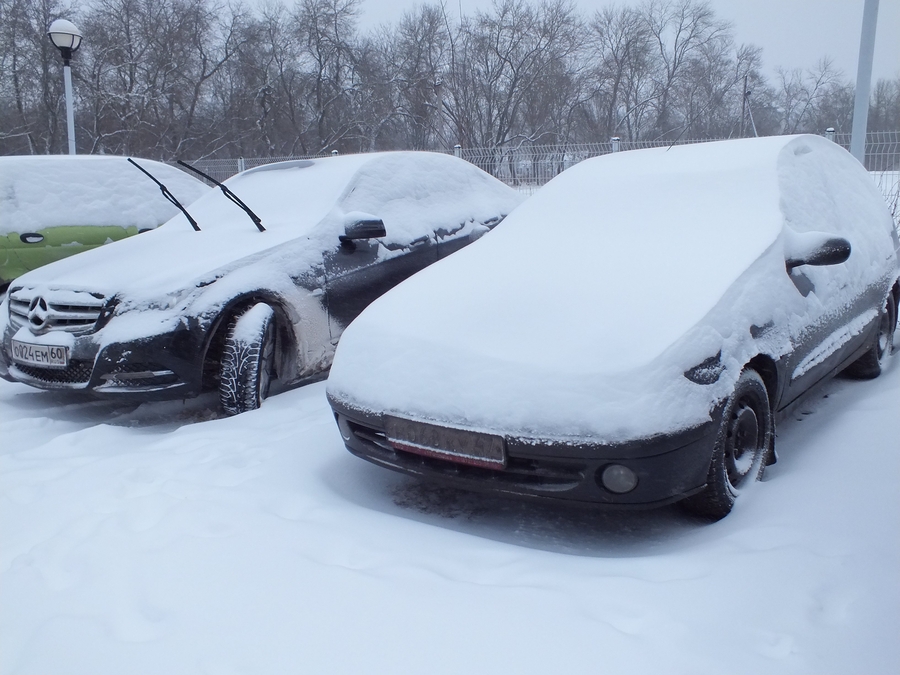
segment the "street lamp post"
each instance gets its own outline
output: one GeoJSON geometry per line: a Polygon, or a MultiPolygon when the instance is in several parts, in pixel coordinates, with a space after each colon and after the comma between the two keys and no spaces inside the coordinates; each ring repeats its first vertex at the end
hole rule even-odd
{"type": "Polygon", "coordinates": [[[73,91],[71,74],[70,61],[74,53],[80,46],[83,36],[73,23],[63,19],[57,19],[49,26],[48,35],[55,46],[59,49],[64,65],[64,77],[67,119],[68,151],[70,155],[76,155],[75,140],[73,91]]]}
{"type": "Polygon", "coordinates": [[[865,0],[860,45],[854,109],[851,133],[851,144],[850,151],[859,161],[865,165],[865,148],[870,91],[879,0],[865,0]]]}

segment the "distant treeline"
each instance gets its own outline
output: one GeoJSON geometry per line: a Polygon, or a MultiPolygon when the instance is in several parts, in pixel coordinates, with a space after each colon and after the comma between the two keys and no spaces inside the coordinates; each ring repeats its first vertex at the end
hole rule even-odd
{"type": "MultiPolygon", "coordinates": [[[[701,0],[649,1],[637,8],[612,5],[587,17],[566,0],[497,0],[490,10],[456,17],[445,4],[422,4],[394,24],[362,32],[356,24],[362,0],[293,0],[293,4],[261,3],[253,7],[210,0],[87,0],[81,5],[63,0],[0,0],[0,154],[56,153],[66,151],[65,112],[61,58],[45,34],[50,22],[61,17],[77,23],[85,38],[73,61],[78,152],[128,154],[157,158],[254,157],[393,149],[447,149],[458,143],[465,147],[606,141],[613,135],[626,140],[717,138],[780,133],[850,131],[854,84],[824,58],[809,68],[781,69],[773,80],[762,75],[762,49],[735,43],[732,27],[701,0]]],[[[900,76],[878,82],[872,92],[869,130],[900,130],[900,76]]]]}

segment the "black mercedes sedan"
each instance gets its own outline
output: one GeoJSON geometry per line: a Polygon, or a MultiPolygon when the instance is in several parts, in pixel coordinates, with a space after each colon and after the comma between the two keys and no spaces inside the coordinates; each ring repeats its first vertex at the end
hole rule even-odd
{"type": "Polygon", "coordinates": [[[618,153],[584,161],[555,178],[474,246],[422,272],[377,300],[344,332],[326,388],[344,442],[349,451],[380,466],[469,488],[523,496],[630,507],[679,503],[712,520],[725,517],[740,494],[775,458],[775,420],[817,384],[840,372],[874,378],[885,368],[891,352],[900,295],[897,230],[879,191],[859,162],[836,144],[817,136],[790,136],[729,141],[618,153]]]}
{"type": "Polygon", "coordinates": [[[342,156],[269,164],[238,174],[153,231],[48,265],[15,279],[0,309],[0,377],[44,389],[88,391],[99,396],[141,400],[186,398],[217,388],[225,412],[234,414],[259,407],[273,381],[286,386],[322,377],[328,371],[340,333],[373,299],[406,278],[473,241],[499,223],[523,198],[515,191],[462,159],[436,153],[400,152],[342,156]]]}

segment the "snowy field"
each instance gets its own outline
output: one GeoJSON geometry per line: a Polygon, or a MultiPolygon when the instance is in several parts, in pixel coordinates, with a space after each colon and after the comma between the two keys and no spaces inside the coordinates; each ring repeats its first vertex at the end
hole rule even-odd
{"type": "Polygon", "coordinates": [[[259,410],[231,418],[216,418],[213,399],[131,406],[66,397],[0,381],[0,672],[46,674],[305,673],[735,673],[886,674],[900,671],[900,360],[895,357],[889,371],[875,382],[833,381],[779,427],[779,461],[726,520],[703,526],[674,508],[648,512],[600,512],[516,502],[436,488],[371,466],[344,451],[320,383],[274,396],[259,410]]]}

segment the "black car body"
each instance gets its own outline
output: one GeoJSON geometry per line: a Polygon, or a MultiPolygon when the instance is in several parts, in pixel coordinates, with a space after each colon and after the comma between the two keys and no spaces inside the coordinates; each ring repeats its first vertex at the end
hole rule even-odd
{"type": "Polygon", "coordinates": [[[329,368],[336,343],[346,325],[371,301],[402,280],[469,243],[500,221],[522,199],[517,193],[470,164],[449,155],[403,152],[345,156],[272,164],[245,171],[225,183],[261,220],[262,228],[217,189],[189,209],[201,231],[194,231],[181,214],[157,230],[44,267],[17,279],[0,309],[0,377],[46,389],[85,390],[101,396],[146,400],[190,397],[219,386],[227,412],[239,412],[259,405],[273,377],[285,385],[320,377],[329,368]]]}
{"type": "Polygon", "coordinates": [[[651,506],[680,501],[708,518],[727,515],[741,488],[774,460],[774,419],[818,383],[845,369],[862,377],[877,376],[890,352],[900,296],[897,231],[880,194],[862,166],[844,150],[820,137],[798,136],[734,141],[621,153],[585,161],[551,181],[480,243],[393,290],[371,306],[347,329],[329,378],[328,396],[348,450],[381,466],[473,489],[618,506],[651,506]],[[458,288],[433,311],[428,305],[438,288],[458,288]]]}

